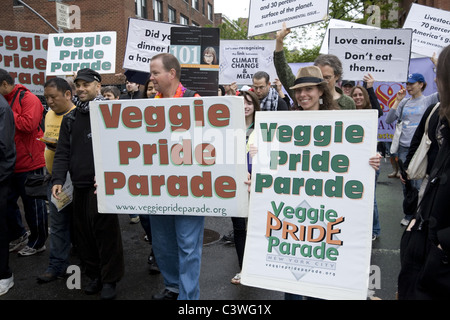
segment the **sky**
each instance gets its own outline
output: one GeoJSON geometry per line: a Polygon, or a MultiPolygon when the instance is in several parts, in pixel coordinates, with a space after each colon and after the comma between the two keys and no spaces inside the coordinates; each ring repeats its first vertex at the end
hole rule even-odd
{"type": "Polygon", "coordinates": [[[225,15],[232,20],[236,20],[239,18],[248,18],[249,12],[249,8],[250,0],[214,0],[214,13],[221,13],[225,15]]]}

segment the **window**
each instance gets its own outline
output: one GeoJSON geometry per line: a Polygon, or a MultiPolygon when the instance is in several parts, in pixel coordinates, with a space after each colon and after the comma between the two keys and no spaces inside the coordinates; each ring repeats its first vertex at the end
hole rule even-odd
{"type": "Polygon", "coordinates": [[[180,15],[180,24],[185,25],[189,25],[189,19],[185,16],[181,14],[180,15]]]}
{"type": "Polygon", "coordinates": [[[148,0],[135,0],[135,8],[136,16],[139,17],[146,19],[147,17],[147,8],[146,1],[148,0]]]}
{"type": "Polygon", "coordinates": [[[192,7],[197,10],[199,10],[199,0],[192,0],[192,7]]]}
{"type": "Polygon", "coordinates": [[[213,21],[213,8],[211,4],[209,2],[208,5],[208,19],[211,21],[213,21]]]}
{"type": "Polygon", "coordinates": [[[168,11],[168,22],[171,23],[176,23],[176,10],[169,6],[168,11]]]}
{"type": "Polygon", "coordinates": [[[162,21],[164,20],[163,15],[163,8],[162,1],[160,0],[153,0],[153,7],[154,17],[154,21],[162,21]]]}
{"type": "Polygon", "coordinates": [[[197,23],[193,21],[192,22],[192,26],[199,27],[201,26],[197,23]]]}

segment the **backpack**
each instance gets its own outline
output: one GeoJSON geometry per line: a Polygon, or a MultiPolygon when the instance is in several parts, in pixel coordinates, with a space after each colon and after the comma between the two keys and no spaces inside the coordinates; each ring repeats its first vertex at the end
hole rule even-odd
{"type": "MultiPolygon", "coordinates": [[[[20,105],[26,91],[25,89],[21,88],[19,89],[18,89],[11,102],[10,107],[12,108],[14,104],[16,98],[19,93],[19,105],[20,105]]],[[[40,128],[43,133],[45,130],[45,117],[48,111],[48,109],[44,107],[43,110],[42,118],[38,127],[39,130],[40,128]]],[[[42,101],[40,98],[41,103],[42,105],[42,101]]]]}

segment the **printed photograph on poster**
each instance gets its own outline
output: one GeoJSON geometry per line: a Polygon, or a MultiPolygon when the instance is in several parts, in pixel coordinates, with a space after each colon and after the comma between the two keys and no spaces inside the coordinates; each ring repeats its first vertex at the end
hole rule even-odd
{"type": "Polygon", "coordinates": [[[375,190],[375,170],[369,164],[369,159],[376,154],[377,136],[377,110],[360,110],[356,112],[349,110],[321,111],[280,111],[275,113],[261,112],[256,114],[254,138],[250,139],[257,148],[257,153],[252,159],[252,176],[247,235],[241,280],[241,284],[267,289],[325,299],[366,299],[367,295],[371,253],[374,198],[375,190]]]}
{"type": "Polygon", "coordinates": [[[288,28],[304,25],[320,21],[326,19],[328,14],[329,0],[288,0],[278,1],[252,0],[250,3],[248,25],[248,37],[268,33],[275,31],[279,31],[282,27],[283,22],[285,22],[288,28]]]}
{"type": "Polygon", "coordinates": [[[192,215],[227,217],[234,216],[248,216],[248,207],[247,172],[245,137],[244,109],[242,97],[220,97],[148,99],[103,101],[91,102],[90,111],[96,180],[98,185],[97,192],[99,212],[123,214],[159,214],[192,215]]]}
{"type": "Polygon", "coordinates": [[[444,47],[450,44],[450,11],[443,10],[414,3],[412,3],[410,10],[403,26],[404,29],[412,29],[412,44],[411,51],[415,53],[428,57],[431,57],[435,52],[437,56],[444,47]]]}
{"type": "Polygon", "coordinates": [[[339,29],[329,29],[329,51],[336,55],[342,61],[343,72],[345,79],[358,81],[362,79],[365,74],[370,73],[377,81],[396,82],[405,82],[409,73],[409,69],[411,42],[411,35],[412,33],[410,29],[375,29],[339,28],[339,29]]]}
{"type": "Polygon", "coordinates": [[[196,91],[202,96],[217,96],[218,88],[219,68],[220,58],[219,54],[220,42],[220,29],[216,28],[182,27],[171,27],[170,53],[176,56],[181,65],[181,78],[182,82],[185,87],[196,91]]]}

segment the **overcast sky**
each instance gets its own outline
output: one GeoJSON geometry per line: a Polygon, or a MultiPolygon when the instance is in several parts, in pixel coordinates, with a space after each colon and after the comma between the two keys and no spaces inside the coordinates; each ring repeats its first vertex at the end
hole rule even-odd
{"type": "Polygon", "coordinates": [[[214,5],[214,9],[215,13],[221,13],[225,15],[232,20],[236,20],[239,18],[248,18],[249,12],[249,6],[250,0],[215,0],[214,5]]]}

